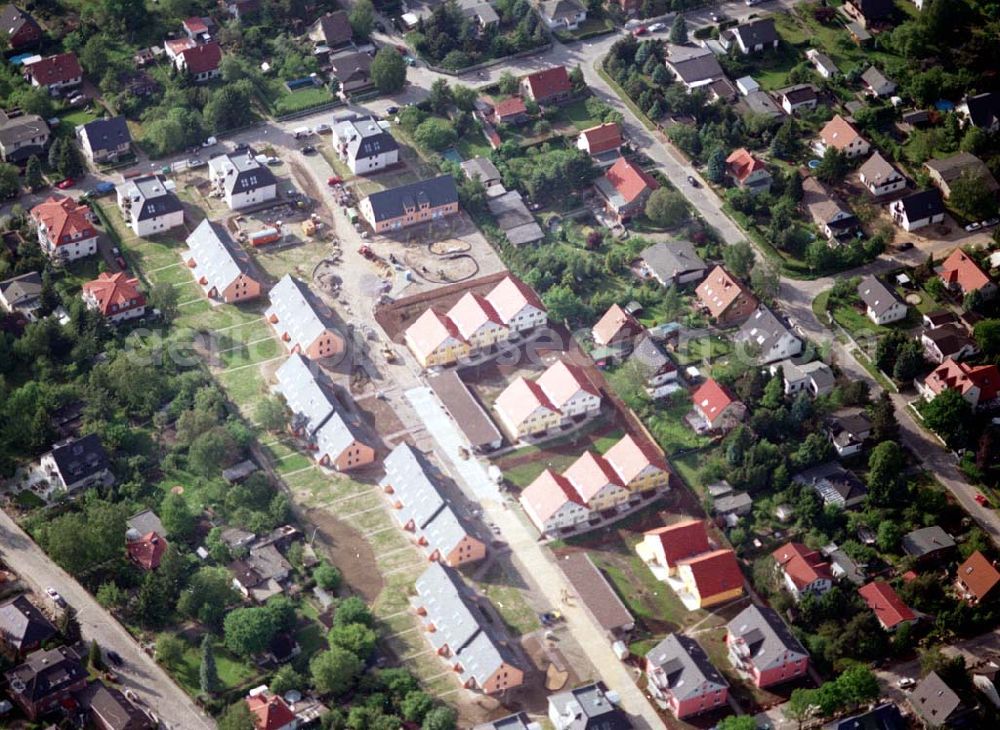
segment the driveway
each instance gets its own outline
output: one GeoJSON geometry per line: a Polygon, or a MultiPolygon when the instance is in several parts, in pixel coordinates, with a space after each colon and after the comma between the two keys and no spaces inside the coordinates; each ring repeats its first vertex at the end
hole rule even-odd
{"type": "Polygon", "coordinates": [[[124,661],[123,667],[115,669],[121,678],[122,686],[130,689],[163,721],[163,726],[175,730],[208,730],[215,727],[215,723],[206,716],[183,690],[179,688],[159,665],[140,649],[139,645],[115,619],[74,579],[54,563],[6,513],[0,510],[0,556],[28,583],[40,594],[49,586],[55,587],[67,602],[76,608],[83,636],[86,641],[96,640],[105,651],[112,650],[118,653],[124,661]]]}

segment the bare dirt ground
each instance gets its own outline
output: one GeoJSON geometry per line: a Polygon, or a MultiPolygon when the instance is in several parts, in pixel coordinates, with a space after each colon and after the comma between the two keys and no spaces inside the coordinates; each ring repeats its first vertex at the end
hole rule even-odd
{"type": "Polygon", "coordinates": [[[305,515],[309,522],[317,528],[316,538],[327,558],[341,571],[345,583],[359,592],[366,602],[371,603],[377,598],[384,585],[371,545],[358,531],[334,517],[324,508],[306,510],[305,515]]]}

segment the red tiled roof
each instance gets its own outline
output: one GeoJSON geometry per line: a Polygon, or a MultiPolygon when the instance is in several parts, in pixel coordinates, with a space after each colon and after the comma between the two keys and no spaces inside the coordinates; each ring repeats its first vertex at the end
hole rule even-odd
{"type": "Polygon", "coordinates": [[[943,263],[940,268],[941,279],[948,285],[957,284],[963,293],[968,293],[986,286],[992,280],[982,270],[970,256],[960,249],[956,249],[943,263]]]}
{"type": "Polygon", "coordinates": [[[726,388],[710,377],[695,392],[693,396],[693,404],[710,423],[714,424],[717,419],[722,416],[727,408],[736,401],[726,388]]]}
{"type": "Polygon", "coordinates": [[[278,695],[262,694],[246,698],[246,703],[253,717],[255,727],[259,730],[279,730],[294,722],[296,718],[294,714],[282,698],[278,695]]]}
{"type": "Polygon", "coordinates": [[[137,564],[145,570],[154,570],[159,567],[162,557],[168,546],[167,541],[155,532],[150,532],[138,539],[127,542],[126,547],[130,558],[137,564]]]}
{"type": "Polygon", "coordinates": [[[425,355],[434,352],[448,337],[464,343],[464,338],[450,318],[432,307],[428,309],[407,328],[406,336],[413,344],[416,349],[425,355]]]}
{"type": "Polygon", "coordinates": [[[497,118],[502,119],[509,116],[515,116],[521,114],[525,114],[527,110],[524,101],[519,97],[511,97],[494,103],[494,113],[497,118]]]}
{"type": "Polygon", "coordinates": [[[520,498],[521,503],[529,506],[537,517],[543,522],[553,516],[568,501],[586,507],[585,502],[567,478],[554,472],[550,469],[546,469],[521,493],[520,498]]]}
{"type": "Polygon", "coordinates": [[[833,578],[829,563],[824,561],[820,553],[816,551],[811,551],[801,543],[791,542],[772,552],[772,556],[786,574],[800,590],[805,588],[812,583],[823,578],[830,580],[833,578]]]}
{"type": "Polygon", "coordinates": [[[86,205],[79,204],[68,198],[51,197],[31,209],[31,216],[36,223],[43,224],[47,232],[48,238],[55,246],[64,245],[73,241],[62,242],[62,238],[69,237],[79,234],[75,241],[95,236],[96,232],[88,217],[90,210],[86,205]]]}
{"type": "Polygon", "coordinates": [[[183,20],[183,26],[187,32],[196,34],[208,32],[208,26],[201,17],[191,17],[183,20]]]}
{"type": "Polygon", "coordinates": [[[59,83],[65,83],[77,78],[81,78],[84,73],[75,54],[67,52],[43,58],[27,67],[27,72],[39,85],[46,86],[59,83]]]}
{"type": "Polygon", "coordinates": [[[495,407],[502,412],[515,424],[520,424],[539,408],[545,408],[550,411],[558,413],[558,409],[549,399],[536,382],[520,377],[514,381],[500,394],[495,403],[495,407]]]}
{"type": "Polygon", "coordinates": [[[1000,582],[1000,573],[980,551],[976,551],[964,562],[958,568],[956,578],[966,589],[970,593],[978,600],[983,600],[1000,582]]]}
{"type": "Polygon", "coordinates": [[[83,291],[94,297],[98,304],[99,310],[104,316],[145,305],[145,300],[138,288],[138,278],[129,278],[125,272],[120,272],[113,274],[102,272],[97,279],[83,284],[83,291]]]}
{"type": "Polygon", "coordinates": [[[524,77],[530,89],[532,98],[543,100],[551,96],[572,91],[572,86],[566,68],[562,65],[529,74],[524,77]]]}
{"type": "Polygon", "coordinates": [[[689,567],[699,595],[703,600],[742,587],[744,583],[744,577],[739,567],[734,551],[729,549],[721,549],[688,559],[680,561],[679,565],[689,567]]]}
{"type": "Polygon", "coordinates": [[[467,339],[488,323],[492,322],[498,325],[504,324],[490,302],[483,296],[467,291],[448,312],[446,316],[458,331],[462,337],[467,339]]]}
{"type": "Polygon", "coordinates": [[[615,122],[608,122],[582,131],[581,136],[585,137],[588,143],[590,154],[598,154],[620,148],[623,142],[620,126],[615,122]]]}
{"type": "Polygon", "coordinates": [[[610,448],[604,455],[605,459],[610,463],[624,483],[628,484],[640,474],[647,467],[652,466],[666,473],[669,469],[663,454],[658,447],[647,439],[642,437],[636,438],[627,433],[623,438],[610,448]]]}
{"type": "Polygon", "coordinates": [[[707,532],[704,521],[700,520],[689,520],[682,522],[654,529],[644,533],[644,538],[649,536],[660,542],[669,567],[675,565],[682,560],[708,552],[710,548],[707,532]]]}
{"type": "Polygon", "coordinates": [[[886,629],[892,629],[902,623],[913,621],[916,617],[912,610],[902,601],[892,587],[885,581],[874,581],[857,590],[859,594],[886,629]]]}
{"type": "Polygon", "coordinates": [[[627,159],[622,157],[609,169],[605,176],[608,181],[623,198],[626,203],[631,203],[647,189],[655,190],[659,188],[659,184],[654,178],[627,159]]]}
{"type": "Polygon", "coordinates": [[[766,169],[766,164],[744,148],[739,148],[730,154],[726,161],[729,171],[738,181],[743,182],[749,175],[758,170],[766,169]]]}
{"type": "Polygon", "coordinates": [[[592,331],[595,342],[600,345],[608,345],[634,336],[643,331],[642,325],[630,314],[625,311],[616,303],[611,306],[597,323],[593,326],[592,331]]]}
{"type": "Polygon", "coordinates": [[[979,391],[978,403],[986,403],[995,399],[1000,391],[1000,368],[992,364],[988,365],[974,366],[948,358],[925,378],[924,385],[936,395],[948,389],[958,390],[963,396],[974,387],[978,387],[979,391]]]}
{"type": "Polygon", "coordinates": [[[221,48],[218,43],[212,42],[181,51],[180,55],[184,60],[186,66],[190,73],[197,74],[209,72],[218,69],[222,57],[221,48]]]}

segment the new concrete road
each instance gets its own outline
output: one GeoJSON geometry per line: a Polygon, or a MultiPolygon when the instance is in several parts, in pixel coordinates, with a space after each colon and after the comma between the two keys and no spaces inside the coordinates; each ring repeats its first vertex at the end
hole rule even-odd
{"type": "Polygon", "coordinates": [[[105,651],[115,651],[123,658],[123,666],[114,668],[124,687],[132,690],[146,707],[152,710],[166,728],[173,730],[209,730],[216,726],[170,678],[139,646],[123,627],[74,579],[54,563],[6,513],[0,510],[0,557],[43,597],[45,587],[54,587],[68,603],[77,610],[83,637],[86,641],[96,640],[105,651]]]}

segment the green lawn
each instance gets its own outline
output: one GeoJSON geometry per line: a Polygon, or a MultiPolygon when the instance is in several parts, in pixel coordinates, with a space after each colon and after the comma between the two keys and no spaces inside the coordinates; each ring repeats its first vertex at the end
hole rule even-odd
{"type": "Polygon", "coordinates": [[[492,149],[481,132],[477,130],[476,132],[467,134],[457,142],[456,148],[464,159],[471,159],[477,157],[489,158],[492,149]]]}
{"type": "Polygon", "coordinates": [[[691,339],[679,346],[675,354],[678,364],[683,367],[694,364],[696,365],[706,361],[710,362],[724,357],[730,353],[731,345],[727,340],[717,335],[708,335],[708,336],[691,339]]]}
{"type": "Polygon", "coordinates": [[[689,398],[679,399],[666,406],[657,408],[656,412],[646,423],[647,427],[668,456],[677,451],[702,447],[711,442],[709,438],[695,433],[685,421],[685,416],[693,409],[689,398]]]}
{"type": "Polygon", "coordinates": [[[32,492],[28,491],[21,491],[15,496],[14,501],[21,509],[27,511],[36,509],[45,506],[45,502],[39,496],[32,492]]]}
{"type": "Polygon", "coordinates": [[[324,86],[311,87],[289,92],[283,83],[276,82],[271,85],[277,92],[270,101],[270,106],[273,113],[279,116],[305,110],[332,102],[336,97],[324,86]]]}
{"type": "Polygon", "coordinates": [[[593,117],[587,111],[585,98],[567,105],[559,107],[559,112],[552,119],[553,124],[564,121],[570,123],[579,130],[583,130],[601,124],[601,120],[593,117]]]}
{"type": "Polygon", "coordinates": [[[698,451],[671,458],[670,463],[674,470],[692,490],[700,496],[704,495],[704,481],[701,474],[703,467],[708,460],[706,451],[698,451]]]}
{"type": "MultiPolygon", "coordinates": [[[[216,663],[220,680],[225,690],[245,685],[259,673],[251,663],[240,658],[225,649],[221,642],[214,645],[216,663]]],[[[200,685],[201,646],[188,645],[180,664],[172,669],[172,675],[190,695],[195,696],[201,694],[200,685]]]]}
{"type": "Polygon", "coordinates": [[[489,599],[500,615],[512,636],[524,635],[538,629],[540,625],[537,615],[525,600],[521,589],[513,584],[512,575],[517,576],[517,572],[509,564],[509,556],[498,556],[478,583],[481,591],[489,599]]]}

